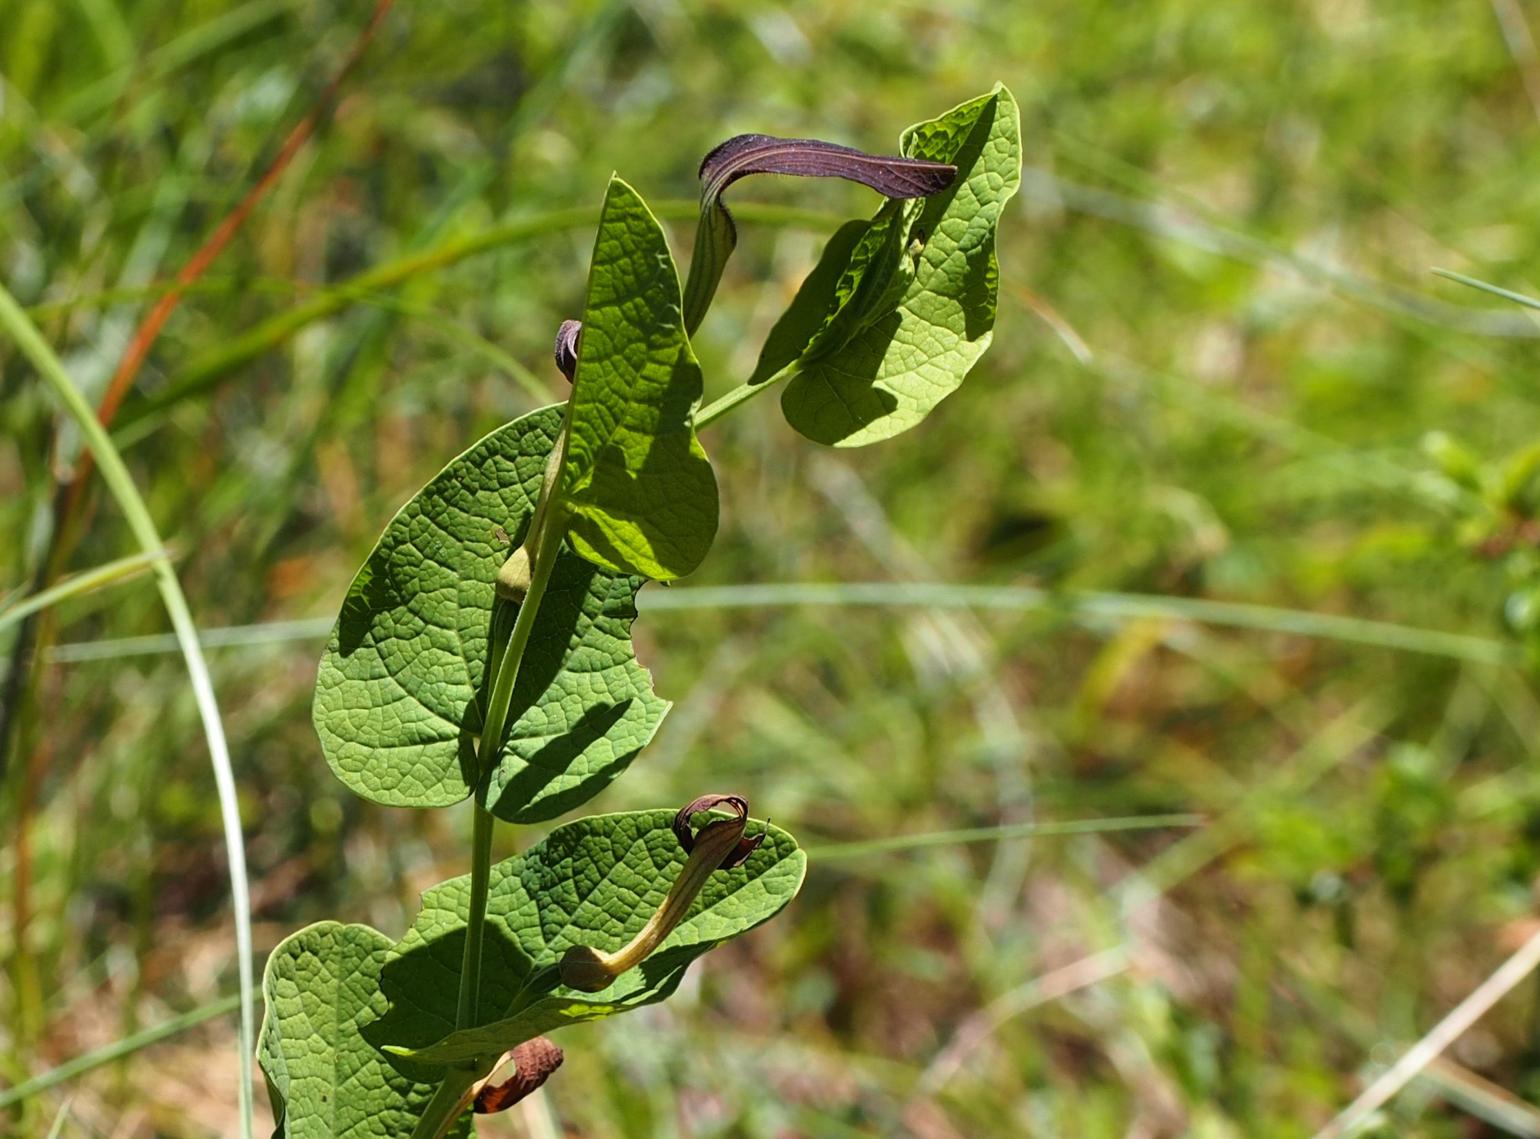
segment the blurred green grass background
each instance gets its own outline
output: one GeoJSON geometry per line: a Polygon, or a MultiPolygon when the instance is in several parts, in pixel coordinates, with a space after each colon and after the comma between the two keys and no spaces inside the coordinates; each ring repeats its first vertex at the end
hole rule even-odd
{"type": "MultiPolygon", "coordinates": [[[[205,628],[253,627],[211,653],[243,796],[260,954],[301,923],[330,916],[404,930],[420,888],[465,869],[466,812],[397,812],[356,801],[325,770],[307,715],[321,636],[352,572],[395,507],[469,441],[561,391],[548,358],[553,329],[579,308],[595,210],[612,168],[659,206],[687,254],[699,157],[730,133],[808,135],[888,151],[901,128],[1004,80],[1022,101],[1026,178],[1001,227],[1002,309],[993,349],[960,392],[898,442],[851,453],[808,445],[762,400],[707,433],[725,500],[721,537],[692,585],[919,581],[1042,588],[1063,601],[983,610],[914,604],[695,606],[683,587],[638,623],[643,658],[676,708],[654,745],[593,810],[677,804],[704,790],[737,790],[814,848],[805,893],[781,920],[708,958],[669,1006],[565,1035],[568,1059],[537,1108],[482,1122],[485,1136],[1310,1136],[1533,932],[1540,857],[1540,704],[1509,627],[1534,544],[1528,479],[1482,498],[1540,425],[1535,324],[1521,309],[1430,274],[1439,265],[1528,292],[1540,287],[1540,10],[1519,0],[944,3],[447,2],[395,6],[323,126],[176,311],[114,426],[205,628]],[[1469,635],[1468,652],[1412,631],[1394,648],[1289,632],[1300,610],[1469,635]],[[1263,604],[1245,627],[1106,592],[1263,604]],[[1024,837],[1026,825],[1173,814],[1189,825],[1024,837]],[[891,849],[884,839],[992,827],[985,839],[891,849]],[[1478,476],[1452,480],[1435,431],[1469,449],[1478,476]]],[[[217,806],[182,662],[159,641],[165,614],[144,576],[51,609],[43,650],[23,660],[0,809],[0,1084],[12,1084],[234,991],[233,946],[217,806]]],[[[346,57],[373,6],[320,0],[0,0],[0,274],[96,400],[148,307],[267,165],[346,57]]],[[[189,1137],[234,1133],[234,1028],[228,1014],[38,1096],[0,1120],[17,1135],[189,1137]]],[[[858,187],[755,179],[729,197],[760,204],[697,343],[711,397],[739,382],[829,230],[874,205],[858,187]]],[[[1532,982],[1519,988],[1387,1108],[1373,1134],[1430,1137],[1540,1134],[1540,1009],[1532,982]]],[[[0,591],[28,589],[47,547],[53,500],[79,441],[12,344],[0,345],[0,591]]],[[[71,571],[134,552],[117,510],[97,488],[71,571]]],[[[505,853],[539,836],[504,828],[505,853]]]]}

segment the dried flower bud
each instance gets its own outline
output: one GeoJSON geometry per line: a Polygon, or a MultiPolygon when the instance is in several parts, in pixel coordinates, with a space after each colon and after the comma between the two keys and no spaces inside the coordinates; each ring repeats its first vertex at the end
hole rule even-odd
{"type": "Polygon", "coordinates": [[[493,1084],[489,1076],[474,1096],[474,1112],[481,1114],[497,1113],[506,1110],[537,1090],[564,1063],[564,1054],[561,1048],[542,1035],[522,1043],[508,1053],[506,1058],[516,1066],[514,1075],[501,1083],[493,1084]]]}
{"type": "Polygon", "coordinates": [[[562,321],[555,339],[554,354],[556,366],[571,384],[574,379],[578,359],[579,339],[582,328],[582,321],[569,319],[562,321]]]}

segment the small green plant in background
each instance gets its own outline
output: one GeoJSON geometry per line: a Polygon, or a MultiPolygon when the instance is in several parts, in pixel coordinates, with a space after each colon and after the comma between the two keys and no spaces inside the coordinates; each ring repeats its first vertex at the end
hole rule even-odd
{"type": "MultiPolygon", "coordinates": [[[[1484,456],[1447,432],[1435,431],[1423,437],[1423,451],[1436,467],[1429,484],[1435,498],[1445,506],[1453,522],[1454,536],[1471,555],[1500,567],[1507,589],[1501,609],[1501,622],[1517,640],[1529,669],[1540,673],[1540,445],[1531,444],[1499,456],[1484,456]]],[[[1538,311],[1540,301],[1477,279],[1445,270],[1435,270],[1439,275],[1538,311]]]]}
{"type": "Polygon", "coordinates": [[[814,141],[743,135],[716,148],[701,166],[701,214],[689,276],[682,289],[661,227],[634,188],[612,178],[600,214],[582,320],[565,322],[556,339],[556,365],[573,385],[568,401],[532,412],[481,439],[442,470],[391,521],[350,587],[319,670],[313,716],[329,766],[352,791],[382,805],[428,808],[472,801],[471,873],[428,889],[418,917],[400,941],[364,925],[321,922],[291,935],[272,952],[263,982],[267,1008],[258,1051],[282,1135],[297,1137],[396,1134],[422,1138],[467,1133],[471,1109],[497,1111],[538,1087],[562,1060],[544,1033],[666,999],[697,956],[773,917],[798,892],[806,861],[790,833],[750,819],[744,797],[708,794],[679,809],[590,816],[558,827],[520,856],[491,864],[495,822],[539,824],[582,805],[619,776],[653,737],[669,708],[636,658],[631,633],[639,588],[689,575],[704,559],[717,529],[718,488],[696,430],[774,386],[789,424],[812,441],[859,446],[908,430],[957,387],[990,342],[997,301],[996,224],[1020,177],[1019,122],[1012,95],[1002,87],[904,132],[895,158],[814,141]],[[771,332],[749,381],[702,409],[702,374],[690,345],[738,238],[722,194],[737,178],[760,173],[839,177],[867,184],[888,199],[872,219],[841,226],[771,332]]]}
{"type": "Polygon", "coordinates": [[[1446,432],[1432,432],[1423,439],[1423,449],[1438,469],[1432,486],[1453,515],[1455,539],[1475,557],[1501,567],[1507,590],[1500,613],[1503,625],[1519,641],[1530,668],[1540,667],[1540,447],[1530,446],[1502,456],[1484,458],[1446,432]]]}

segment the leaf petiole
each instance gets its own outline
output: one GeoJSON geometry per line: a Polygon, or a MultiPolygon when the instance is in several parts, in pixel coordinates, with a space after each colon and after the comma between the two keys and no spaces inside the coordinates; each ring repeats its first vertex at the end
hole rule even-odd
{"type": "Polygon", "coordinates": [[[470,906],[467,923],[467,934],[463,952],[456,1020],[457,1029],[471,1027],[478,1003],[485,921],[490,878],[492,840],[495,820],[491,813],[473,800],[473,825],[470,906]]]}
{"type": "Polygon", "coordinates": [[[746,382],[731,390],[696,412],[693,421],[696,431],[700,430],[760,393],[795,375],[800,370],[798,362],[794,362],[778,372],[762,380],[746,382]]]}
{"type": "Polygon", "coordinates": [[[492,1063],[478,1063],[475,1067],[455,1068],[450,1070],[419,1118],[410,1139],[442,1139],[469,1104],[476,1084],[490,1072],[492,1063]]]}

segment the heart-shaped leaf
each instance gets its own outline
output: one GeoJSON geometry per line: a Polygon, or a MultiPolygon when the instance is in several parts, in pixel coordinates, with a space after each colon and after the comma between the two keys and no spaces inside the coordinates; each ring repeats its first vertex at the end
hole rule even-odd
{"type": "MultiPolygon", "coordinates": [[[[476,740],[482,724],[487,643],[498,571],[527,528],[541,488],[546,461],[562,425],[561,407],[538,410],[490,434],[444,468],[394,517],[352,584],[320,667],[312,716],[331,769],[356,793],[383,804],[425,807],[453,804],[476,790],[476,740]]],[[[540,822],[578,806],[614,779],[653,736],[669,705],[652,693],[650,674],[636,662],[629,634],[641,579],[607,572],[565,549],[559,556],[514,689],[507,736],[479,791],[488,810],[511,822],[540,822]]]]}
{"type": "Polygon", "coordinates": [[[777,913],[798,892],[806,862],[793,837],[776,826],[741,867],[713,872],[682,921],[650,957],[596,994],[561,987],[551,970],[570,947],[583,944],[609,953],[628,942],[657,910],[687,860],[673,828],[674,811],[645,811],[589,817],[560,827],[526,853],[493,866],[487,913],[478,1026],[456,1031],[455,1015],[469,891],[469,877],[450,880],[425,892],[419,916],[386,965],[381,979],[391,1010],[370,1029],[370,1039],[400,1056],[403,1071],[431,1077],[433,1067],[494,1054],[568,1024],[606,1017],[664,999],[677,987],[690,962],[717,944],[752,929],[777,913]]]}
{"type": "Polygon", "coordinates": [[[718,522],[718,493],[712,469],[691,422],[702,393],[701,373],[682,324],[680,283],[661,227],[639,195],[619,178],[612,179],[603,206],[592,259],[570,410],[570,430],[559,497],[567,513],[567,538],[582,556],[613,572],[670,581],[694,570],[712,543],[718,522]]]}
{"type": "MultiPolygon", "coordinates": [[[[379,986],[381,968],[392,946],[389,938],[368,926],[327,921],[308,926],[280,942],[269,958],[263,978],[265,1013],[259,1044],[259,1061],[265,1074],[277,1124],[273,1139],[383,1139],[409,1135],[436,1087],[430,1082],[419,1082],[401,1073],[361,1033],[385,1011],[386,999],[379,986]]],[[[472,1118],[467,1110],[449,1134],[468,1137],[472,1118]]]]}
{"type": "MultiPolygon", "coordinates": [[[[1010,91],[999,85],[992,92],[903,132],[900,149],[907,156],[955,164],[959,175],[948,189],[920,201],[887,203],[847,255],[843,243],[831,242],[814,276],[821,284],[806,297],[799,293],[797,328],[814,327],[810,314],[823,300],[825,317],[809,335],[782,397],[782,408],[793,428],[817,442],[854,447],[886,439],[915,425],[960,384],[990,342],[997,304],[996,230],[1003,207],[1019,186],[1021,161],[1019,115],[1010,91]],[[836,286],[829,290],[834,264],[843,264],[836,286]]],[[[784,343],[777,348],[778,360],[789,355],[784,343]]]]}

